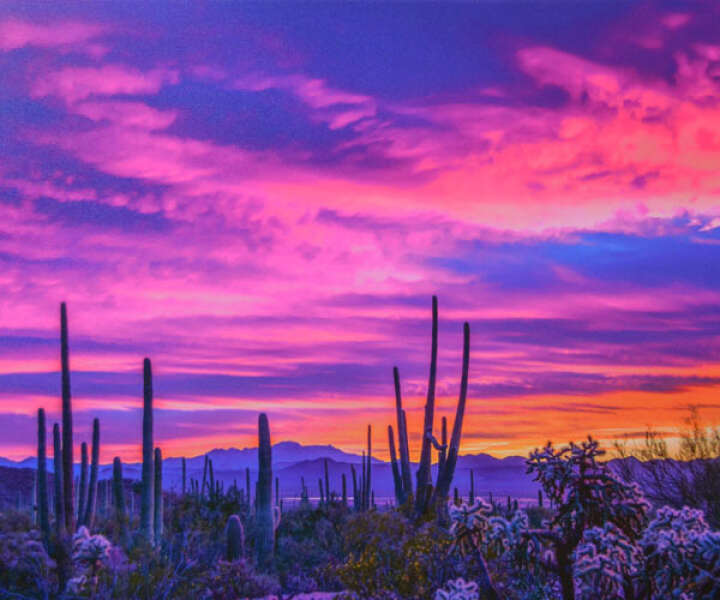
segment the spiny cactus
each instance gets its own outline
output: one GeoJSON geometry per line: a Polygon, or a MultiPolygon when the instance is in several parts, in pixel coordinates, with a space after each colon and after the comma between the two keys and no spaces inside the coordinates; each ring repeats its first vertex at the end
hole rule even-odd
{"type": "Polygon", "coordinates": [[[68,326],[66,305],[63,301],[61,305],[61,337],[62,397],[62,456],[64,511],[64,516],[67,530],[73,533],[75,528],[74,511],[74,493],[73,484],[74,480],[73,471],[74,467],[73,456],[73,431],[71,397],[68,337],[68,326]]]}
{"type": "Polygon", "coordinates": [[[63,469],[60,427],[56,422],[53,427],[53,448],[54,454],[53,458],[54,474],[54,499],[55,511],[56,531],[58,538],[63,538],[66,530],[65,507],[64,498],[63,469]]]}
{"type": "Polygon", "coordinates": [[[256,523],[258,535],[256,543],[257,561],[259,565],[267,565],[271,559],[274,549],[273,513],[271,504],[272,488],[272,466],[271,445],[269,425],[267,416],[263,413],[259,415],[258,426],[258,465],[259,469],[256,493],[256,523]]]}
{"type": "Polygon", "coordinates": [[[77,521],[79,525],[83,524],[88,485],[88,450],[86,441],[81,443],[81,466],[80,483],[78,491],[78,506],[77,521]]]}
{"type": "Polygon", "coordinates": [[[120,457],[114,457],[113,464],[113,493],[116,517],[116,521],[119,527],[120,543],[126,548],[129,544],[128,521],[126,511],[123,482],[122,463],[120,457]]]}
{"type": "Polygon", "coordinates": [[[37,469],[37,489],[38,517],[44,545],[47,551],[49,547],[50,531],[48,508],[47,477],[46,436],[46,421],[44,408],[38,409],[38,447],[37,458],[38,462],[37,469]]]}
{"type": "Polygon", "coordinates": [[[328,462],[326,458],[323,460],[324,464],[324,471],[325,483],[324,487],[326,496],[327,503],[329,504],[331,499],[329,479],[328,462]]]}
{"type": "Polygon", "coordinates": [[[91,456],[90,476],[88,490],[87,501],[85,507],[85,513],[82,520],[82,524],[92,529],[95,516],[95,508],[97,500],[97,488],[98,480],[99,458],[100,432],[99,419],[95,418],[93,421],[93,430],[91,456]]]}
{"type": "Polygon", "coordinates": [[[367,425],[367,450],[366,473],[364,479],[365,483],[364,494],[364,510],[369,510],[371,505],[372,483],[371,473],[372,451],[371,433],[372,435],[371,425],[367,425]]]}
{"type": "Polygon", "coordinates": [[[388,425],[388,433],[389,449],[392,471],[396,501],[398,506],[404,504],[403,484],[397,460],[395,447],[393,430],[391,425],[388,425]]]}
{"type": "Polygon", "coordinates": [[[207,453],[204,457],[203,470],[202,484],[200,493],[201,497],[204,497],[205,491],[207,484],[207,478],[209,459],[207,453]]]}
{"type": "Polygon", "coordinates": [[[150,359],[145,358],[143,362],[143,431],[142,454],[142,481],[141,500],[140,533],[152,545],[154,528],[153,519],[154,515],[153,498],[153,487],[154,483],[153,470],[153,406],[152,370],[150,359]]]}
{"type": "Polygon", "coordinates": [[[453,479],[459,453],[463,422],[467,396],[470,348],[470,325],[466,322],[463,327],[463,357],[461,377],[461,383],[454,424],[446,459],[443,469],[438,472],[437,482],[432,501],[436,503],[445,503],[451,483],[453,479]]]}
{"type": "Polygon", "coordinates": [[[161,450],[158,446],[154,452],[154,535],[155,543],[159,544],[162,538],[163,528],[163,502],[162,479],[162,454],[161,450]]]}
{"type": "Polygon", "coordinates": [[[415,501],[415,515],[421,515],[426,512],[430,498],[431,478],[431,443],[433,435],[433,427],[437,364],[438,342],[438,309],[437,296],[432,296],[432,320],[431,357],[429,379],[425,409],[420,461],[417,473],[417,491],[415,501]]]}
{"type": "Polygon", "coordinates": [[[182,495],[185,496],[186,492],[186,458],[182,456],[182,495]]]}
{"type": "Polygon", "coordinates": [[[441,422],[441,446],[438,452],[438,471],[441,472],[444,468],[447,456],[447,420],[445,416],[443,416],[441,422]]]}
{"type": "Polygon", "coordinates": [[[360,509],[360,500],[358,491],[357,480],[357,476],[356,471],[354,465],[351,465],[352,482],[353,490],[353,506],[356,511],[360,509]]]}
{"type": "Polygon", "coordinates": [[[241,521],[238,515],[231,515],[228,520],[226,527],[226,559],[229,561],[234,561],[243,557],[244,553],[244,529],[241,521]]]}
{"type": "Polygon", "coordinates": [[[474,476],[474,473],[472,469],[471,469],[469,474],[470,476],[470,481],[469,500],[469,504],[474,504],[475,500],[474,476]]]}
{"type": "Polygon", "coordinates": [[[398,433],[398,449],[400,461],[400,467],[402,482],[402,503],[404,504],[413,494],[412,479],[409,460],[409,450],[407,428],[405,413],[402,407],[401,391],[398,368],[394,367],[393,372],[396,402],[396,414],[398,433]]]}
{"type": "Polygon", "coordinates": [[[347,487],[346,474],[342,472],[342,502],[343,506],[347,507],[347,487]]]}

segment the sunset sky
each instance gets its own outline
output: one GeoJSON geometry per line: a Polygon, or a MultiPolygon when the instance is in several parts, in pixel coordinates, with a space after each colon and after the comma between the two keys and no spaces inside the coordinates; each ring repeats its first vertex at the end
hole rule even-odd
{"type": "Polygon", "coordinates": [[[101,417],[102,460],[139,458],[143,356],[151,357],[156,375],[156,437],[166,456],[195,455],[212,448],[256,445],[257,412],[268,412],[274,441],[293,440],[360,451],[365,424],[373,423],[378,454],[386,456],[386,425],[394,422],[392,365],[400,367],[415,458],[430,357],[430,296],[438,294],[440,307],[439,416],[452,418],[458,391],[463,320],[472,326],[470,393],[462,451],[506,455],[591,434],[607,441],[648,428],[671,432],[695,404],[709,422],[720,420],[720,15],[717,2],[601,2],[412,4],[80,3],[3,3],[0,7],[0,456],[19,459],[35,453],[36,409],[44,405],[53,423],[60,407],[59,303],[68,302],[76,441],[88,440],[92,417],[101,417]]]}

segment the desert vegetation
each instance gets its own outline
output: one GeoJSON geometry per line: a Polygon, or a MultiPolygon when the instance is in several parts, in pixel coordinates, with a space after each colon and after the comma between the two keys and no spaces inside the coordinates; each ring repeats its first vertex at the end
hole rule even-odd
{"type": "Polygon", "coordinates": [[[95,418],[90,446],[81,443],[79,479],[76,486],[67,312],[61,307],[62,422],[52,426],[52,474],[48,468],[46,410],[38,409],[37,464],[33,504],[4,509],[0,516],[0,598],[189,598],[228,599],[274,597],[287,599],[315,594],[346,600],[436,599],[440,600],[521,599],[710,599],[720,597],[720,534],[718,530],[718,437],[693,415],[674,458],[664,440],[650,433],[640,449],[617,443],[618,460],[611,461],[592,437],[560,448],[550,443],[527,456],[527,470],[541,486],[536,503],[520,506],[519,500],[476,497],[472,475],[469,497],[461,497],[453,485],[467,400],[471,328],[464,324],[460,389],[452,431],[443,417],[438,440],[435,434],[435,391],[437,371],[438,305],[433,297],[430,370],[418,466],[413,474],[399,371],[394,368],[395,426],[387,426],[395,499],[391,506],[377,506],[373,486],[372,426],[367,427],[367,445],[359,469],[342,474],[341,490],[333,488],[325,459],[323,476],[318,480],[319,502],[311,501],[307,482],[298,481],[299,503],[285,507],[273,469],[271,424],[266,414],[258,415],[258,479],[227,485],[216,476],[212,459],[205,458],[202,479],[188,478],[183,457],[181,486],[176,490],[163,489],[163,449],[154,446],[152,361],[143,360],[142,472],[140,482],[124,477],[122,457],[114,457],[111,483],[98,479],[102,424],[95,418]]]}

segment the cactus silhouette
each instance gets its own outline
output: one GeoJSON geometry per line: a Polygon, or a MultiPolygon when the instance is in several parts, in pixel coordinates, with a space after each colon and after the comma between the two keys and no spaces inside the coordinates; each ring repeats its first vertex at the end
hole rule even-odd
{"type": "Polygon", "coordinates": [[[61,362],[62,374],[61,378],[62,396],[62,458],[64,515],[67,531],[74,532],[74,492],[73,485],[74,481],[73,470],[73,431],[71,397],[69,359],[68,332],[68,325],[66,304],[62,302],[61,307],[61,362]]]}
{"type": "Polygon", "coordinates": [[[95,418],[93,421],[93,429],[90,474],[85,512],[81,523],[89,528],[92,528],[95,516],[95,510],[97,499],[97,493],[99,458],[100,432],[99,419],[95,418]]]}
{"type": "Polygon", "coordinates": [[[388,434],[389,448],[394,486],[396,501],[398,505],[402,505],[404,502],[404,497],[403,484],[397,460],[395,447],[393,430],[391,425],[388,425],[388,434]]]}
{"type": "Polygon", "coordinates": [[[474,504],[475,500],[474,476],[474,473],[472,469],[470,471],[470,483],[469,498],[469,502],[471,505],[474,504]]]}
{"type": "Polygon", "coordinates": [[[263,413],[259,415],[258,426],[258,465],[259,469],[256,493],[256,516],[257,538],[256,543],[257,561],[259,565],[267,566],[271,559],[274,549],[274,539],[273,516],[271,503],[272,489],[272,454],[269,425],[267,416],[263,413]]]}
{"type": "Polygon", "coordinates": [[[438,308],[437,297],[433,296],[432,301],[431,361],[422,435],[420,462],[416,475],[417,481],[415,504],[415,515],[421,515],[426,512],[430,498],[431,478],[431,442],[433,434],[433,428],[437,364],[438,340],[438,308]]]}
{"type": "Polygon", "coordinates": [[[330,494],[329,474],[328,469],[328,462],[326,458],[323,460],[324,464],[324,478],[325,484],[324,486],[327,503],[329,504],[331,495],[330,494]]]}
{"type": "Polygon", "coordinates": [[[182,456],[182,495],[185,496],[186,492],[186,458],[182,456]]]}
{"type": "Polygon", "coordinates": [[[244,553],[244,531],[241,520],[238,515],[231,515],[228,520],[226,527],[226,559],[229,561],[234,561],[243,557],[244,553]]]}
{"type": "Polygon", "coordinates": [[[407,428],[404,411],[402,407],[401,390],[398,367],[394,367],[393,372],[396,402],[396,416],[398,432],[398,449],[400,460],[400,467],[402,482],[402,493],[403,503],[407,501],[413,494],[412,479],[409,461],[409,452],[407,428]]]}
{"type": "Polygon", "coordinates": [[[150,359],[145,358],[143,362],[143,423],[141,501],[140,532],[145,539],[152,544],[153,540],[154,524],[153,490],[154,480],[153,473],[154,469],[153,460],[153,406],[152,370],[150,359]]]}
{"type": "Polygon", "coordinates": [[[81,443],[81,461],[80,484],[78,490],[78,504],[77,521],[79,525],[83,524],[88,485],[88,450],[86,441],[81,443]]]}
{"type": "Polygon", "coordinates": [[[463,356],[460,391],[452,434],[446,460],[442,470],[438,472],[437,484],[433,496],[433,502],[445,502],[452,482],[459,452],[465,408],[467,396],[470,347],[470,325],[466,322],[463,327],[463,356]]]}
{"type": "Polygon", "coordinates": [[[113,464],[113,495],[117,526],[118,524],[120,543],[126,548],[129,544],[128,520],[126,512],[126,507],[124,495],[123,478],[122,463],[120,457],[114,457],[113,464]]]}
{"type": "Polygon", "coordinates": [[[348,502],[347,501],[347,487],[346,474],[342,472],[342,504],[346,507],[348,502]]]}
{"type": "Polygon", "coordinates": [[[162,478],[162,454],[161,450],[158,446],[154,452],[154,535],[155,543],[159,544],[162,538],[163,528],[163,501],[162,478]]]}
{"type": "Polygon", "coordinates": [[[56,531],[58,538],[63,538],[66,528],[66,521],[64,513],[65,507],[63,491],[64,491],[63,478],[63,469],[61,441],[60,429],[59,424],[55,423],[53,427],[53,449],[54,453],[53,457],[54,477],[54,501],[55,511],[56,531]]]}
{"type": "Polygon", "coordinates": [[[46,445],[47,441],[45,412],[43,408],[38,409],[38,439],[37,458],[38,462],[37,467],[37,491],[38,513],[39,524],[46,550],[49,548],[50,530],[47,485],[47,468],[46,445]]]}

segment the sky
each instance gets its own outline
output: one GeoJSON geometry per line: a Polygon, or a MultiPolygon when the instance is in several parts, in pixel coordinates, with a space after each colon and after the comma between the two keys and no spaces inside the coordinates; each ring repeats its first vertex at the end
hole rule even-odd
{"type": "Polygon", "coordinates": [[[414,458],[417,454],[430,351],[430,296],[439,296],[440,344],[437,415],[453,419],[459,386],[463,321],[471,327],[470,385],[462,451],[519,455],[550,440],[560,444],[591,434],[607,442],[653,429],[670,435],[694,405],[708,423],[720,418],[720,14],[716,2],[354,3],[1,3],[0,8],[0,430],[0,456],[19,459],[35,453],[36,410],[45,406],[51,423],[60,417],[59,303],[68,302],[76,442],[89,441],[92,417],[101,418],[102,460],[140,457],[143,356],[153,360],[156,439],[166,456],[195,455],[214,448],[256,446],[258,412],[268,413],[273,441],[291,440],[361,451],[365,425],[372,422],[377,455],[387,456],[386,426],[394,422],[393,365],[400,369],[414,458]]]}

